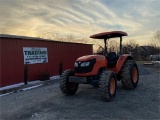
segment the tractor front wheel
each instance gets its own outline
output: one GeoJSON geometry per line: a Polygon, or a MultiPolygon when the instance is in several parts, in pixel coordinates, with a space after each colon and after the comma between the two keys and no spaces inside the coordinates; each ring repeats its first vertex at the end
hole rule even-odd
{"type": "Polygon", "coordinates": [[[117,85],[117,81],[116,76],[114,72],[108,70],[104,70],[101,75],[99,85],[100,96],[102,99],[102,100],[106,101],[110,101],[115,97],[116,93],[117,85]]]}
{"type": "Polygon", "coordinates": [[[67,95],[73,95],[77,92],[78,88],[79,83],[78,85],[78,83],[73,83],[69,82],[69,76],[74,76],[74,74],[73,70],[67,70],[63,72],[60,80],[60,88],[63,93],[67,95]]]}
{"type": "Polygon", "coordinates": [[[139,79],[139,73],[137,65],[135,61],[131,60],[127,60],[124,64],[121,71],[121,82],[124,88],[127,89],[135,89],[137,87],[139,79]]]}

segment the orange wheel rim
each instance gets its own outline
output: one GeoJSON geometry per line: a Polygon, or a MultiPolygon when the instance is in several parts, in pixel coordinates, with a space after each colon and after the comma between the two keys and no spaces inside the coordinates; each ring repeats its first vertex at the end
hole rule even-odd
{"type": "Polygon", "coordinates": [[[110,94],[113,95],[115,91],[116,85],[115,79],[113,77],[110,82],[110,94]]]}
{"type": "Polygon", "coordinates": [[[132,78],[134,83],[136,83],[138,79],[138,75],[137,68],[135,67],[133,67],[132,72],[132,78]]]}

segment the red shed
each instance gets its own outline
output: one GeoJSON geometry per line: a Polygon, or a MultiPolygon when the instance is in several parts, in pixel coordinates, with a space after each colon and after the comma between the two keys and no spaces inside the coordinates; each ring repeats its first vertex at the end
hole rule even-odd
{"type": "MultiPolygon", "coordinates": [[[[91,44],[82,44],[78,43],[62,42],[49,40],[37,38],[20,36],[0,34],[0,85],[1,87],[14,84],[19,83],[24,81],[24,61],[29,57],[24,55],[33,54],[35,54],[31,52],[27,52],[24,50],[29,50],[34,48],[39,49],[40,49],[41,57],[45,57],[45,56],[42,55],[44,53],[46,56],[45,60],[46,61],[40,62],[42,61],[36,62],[32,60],[37,58],[34,56],[36,58],[30,58],[31,62],[34,62],[30,64],[28,64],[28,80],[30,81],[34,80],[38,80],[38,76],[42,73],[49,73],[50,76],[58,75],[59,73],[60,64],[62,64],[63,68],[63,70],[68,69],[73,69],[75,60],[79,57],[84,55],[93,54],[93,49],[91,44]]],[[[38,55],[38,52],[34,53],[38,55]]]]}

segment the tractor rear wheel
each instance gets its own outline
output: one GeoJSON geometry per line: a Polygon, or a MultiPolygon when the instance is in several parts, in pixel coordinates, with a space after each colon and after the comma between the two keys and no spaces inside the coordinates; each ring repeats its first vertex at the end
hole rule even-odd
{"type": "Polygon", "coordinates": [[[77,92],[78,88],[79,83],[78,85],[78,83],[73,83],[69,82],[69,76],[74,76],[74,74],[73,70],[67,70],[63,72],[60,80],[60,88],[63,93],[67,95],[73,95],[77,92]]]}
{"type": "Polygon", "coordinates": [[[121,71],[121,82],[124,88],[127,89],[135,89],[137,87],[139,79],[139,73],[137,65],[135,61],[133,60],[127,60],[124,64],[121,71]]]}
{"type": "Polygon", "coordinates": [[[117,81],[115,73],[111,71],[107,70],[103,70],[103,71],[100,78],[99,86],[100,96],[102,99],[102,100],[106,101],[110,102],[109,101],[113,100],[114,96],[115,98],[117,86],[117,81]]]}

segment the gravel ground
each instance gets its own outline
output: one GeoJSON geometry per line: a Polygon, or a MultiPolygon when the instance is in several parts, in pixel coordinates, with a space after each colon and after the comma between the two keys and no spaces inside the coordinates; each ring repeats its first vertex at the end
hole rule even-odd
{"type": "Polygon", "coordinates": [[[93,87],[89,85],[80,85],[77,94],[73,96],[66,96],[61,93],[59,86],[59,82],[52,84],[46,85],[33,89],[19,92],[0,97],[0,113],[1,111],[0,119],[3,120],[52,120],[57,119],[64,120],[62,119],[80,120],[78,119],[87,120],[93,120],[91,119],[100,120],[159,120],[160,118],[160,70],[158,67],[151,67],[153,66],[146,67],[142,65],[139,65],[140,78],[138,87],[134,90],[124,90],[120,82],[118,82],[118,86],[116,98],[111,102],[103,102],[100,98],[98,89],[93,87]]]}

